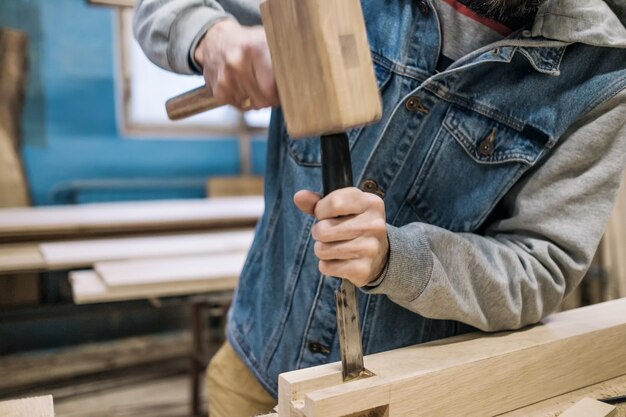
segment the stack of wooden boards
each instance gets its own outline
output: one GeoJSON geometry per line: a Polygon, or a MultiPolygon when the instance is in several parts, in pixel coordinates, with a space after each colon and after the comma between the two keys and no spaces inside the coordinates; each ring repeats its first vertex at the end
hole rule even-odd
{"type": "MultiPolygon", "coordinates": [[[[372,377],[342,383],[341,364],[337,363],[285,373],[279,377],[278,417],[440,417],[456,416],[473,417],[497,416],[516,417],[556,417],[585,397],[602,398],[626,394],[626,298],[563,312],[546,318],[541,324],[517,331],[491,334],[474,333],[364,357],[366,368],[376,375],[372,377]]],[[[584,409],[590,405],[586,402],[578,406],[584,409]]]]}
{"type": "Polygon", "coordinates": [[[0,274],[16,274],[29,272],[69,270],[76,303],[111,301],[138,298],[149,298],[234,289],[253,237],[253,227],[263,210],[262,197],[233,197],[200,200],[94,204],[93,205],[0,210],[0,274]]]}

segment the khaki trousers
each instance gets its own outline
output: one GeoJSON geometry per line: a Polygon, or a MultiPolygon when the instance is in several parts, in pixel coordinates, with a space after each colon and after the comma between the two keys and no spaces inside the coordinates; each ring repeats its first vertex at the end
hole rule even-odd
{"type": "Polygon", "coordinates": [[[211,360],[207,370],[207,382],[209,417],[252,417],[264,414],[270,413],[276,404],[276,400],[262,387],[256,378],[233,350],[230,344],[226,341],[211,360]]]}

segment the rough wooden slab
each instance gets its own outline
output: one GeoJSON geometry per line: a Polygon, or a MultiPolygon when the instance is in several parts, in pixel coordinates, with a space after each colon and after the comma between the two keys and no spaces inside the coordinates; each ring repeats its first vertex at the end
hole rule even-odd
{"type": "Polygon", "coordinates": [[[491,334],[476,333],[369,356],[365,357],[365,366],[376,375],[365,379],[342,383],[340,363],[336,363],[282,374],[279,378],[279,417],[305,416],[310,417],[344,417],[366,412],[373,417],[442,416],[462,415],[466,417],[492,416],[513,410],[593,384],[626,374],[626,298],[557,314],[544,319],[543,324],[519,331],[491,334]]]}
{"type": "Polygon", "coordinates": [[[130,259],[170,257],[203,254],[229,252],[243,252],[249,250],[255,233],[251,230],[246,230],[159,236],[87,240],[46,243],[40,244],[40,249],[48,269],[70,269],[91,266],[95,263],[103,261],[124,260],[130,259]]]}
{"type": "Polygon", "coordinates": [[[235,288],[246,257],[246,253],[241,253],[154,260],[141,260],[96,264],[96,271],[75,271],[70,273],[74,301],[79,304],[136,299],[143,299],[231,290],[235,288]]]}
{"type": "Polygon", "coordinates": [[[579,401],[573,406],[560,415],[562,417],[608,417],[614,414],[616,407],[590,398],[584,398],[579,401]]]}
{"type": "Polygon", "coordinates": [[[47,270],[46,263],[39,249],[38,245],[34,244],[20,244],[18,245],[0,245],[0,274],[8,274],[32,272],[37,272],[47,270]]]}
{"type": "Polygon", "coordinates": [[[5,417],[54,417],[53,401],[52,396],[44,396],[40,397],[36,397],[0,402],[0,416],[5,417]]]}
{"type": "Polygon", "coordinates": [[[192,200],[177,200],[96,204],[72,206],[62,206],[10,209],[0,209],[0,242],[23,240],[42,240],[73,237],[99,236],[126,233],[137,233],[141,232],[199,230],[220,227],[252,227],[263,212],[263,197],[247,196],[243,197],[217,198],[192,200]]]}

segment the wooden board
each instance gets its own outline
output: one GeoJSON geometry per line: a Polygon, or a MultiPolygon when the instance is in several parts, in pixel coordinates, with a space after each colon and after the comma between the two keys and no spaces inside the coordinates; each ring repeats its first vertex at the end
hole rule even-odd
{"type": "Polygon", "coordinates": [[[39,249],[38,245],[34,244],[22,244],[18,245],[0,245],[0,275],[5,274],[10,274],[30,272],[37,272],[47,270],[46,263],[39,249]]]}
{"type": "MultiPolygon", "coordinates": [[[[586,397],[597,399],[607,398],[622,395],[626,392],[626,374],[618,377],[611,379],[548,399],[519,409],[498,415],[498,417],[554,417],[558,416],[577,402],[586,397]]],[[[626,408],[626,403],[623,407],[626,408]]]]}
{"type": "Polygon", "coordinates": [[[322,133],[335,133],[378,120],[382,113],[361,7],[359,0],[264,0],[260,7],[269,46],[281,104],[289,133],[294,137],[312,136],[322,133]]]}
{"type": "Polygon", "coordinates": [[[583,398],[570,408],[560,415],[563,417],[608,417],[614,414],[616,407],[590,398],[583,398]]]}
{"type": "Polygon", "coordinates": [[[182,287],[187,282],[205,281],[214,283],[220,289],[233,289],[233,278],[238,278],[244,264],[247,255],[246,251],[224,253],[151,260],[137,260],[96,263],[94,269],[108,287],[124,287],[159,284],[176,286],[178,288],[182,287]],[[228,288],[221,288],[226,284],[228,288]],[[224,284],[219,280],[225,280],[224,284]]]}
{"type": "Polygon", "coordinates": [[[279,378],[279,417],[305,416],[310,417],[333,417],[358,415],[363,412],[374,417],[406,417],[463,415],[464,417],[497,415],[609,379],[626,374],[626,298],[557,314],[549,317],[540,325],[518,331],[489,334],[476,333],[372,355],[365,357],[365,366],[376,375],[365,379],[342,383],[340,363],[336,363],[282,374],[279,378]]]}
{"type": "Polygon", "coordinates": [[[191,352],[191,335],[187,332],[171,332],[166,334],[133,337],[103,342],[89,343],[49,350],[26,352],[12,355],[0,356],[0,375],[11,375],[11,378],[0,378],[0,395],[4,395],[8,392],[23,391],[29,387],[39,389],[43,386],[46,390],[56,381],[64,381],[74,378],[132,367],[143,366],[154,363],[184,358],[188,358],[191,352]]]}
{"type": "Polygon", "coordinates": [[[0,402],[0,416],[5,417],[54,417],[53,399],[51,395],[46,396],[27,398],[0,402]]]}
{"type": "Polygon", "coordinates": [[[162,260],[141,260],[122,262],[96,264],[97,271],[75,271],[70,273],[74,301],[79,304],[137,299],[142,299],[233,290],[236,286],[246,256],[244,252],[235,254],[177,258],[162,260]]]}
{"type": "Polygon", "coordinates": [[[0,207],[21,207],[29,205],[28,190],[24,174],[20,155],[22,110],[24,98],[24,93],[28,70],[28,37],[26,33],[7,29],[0,29],[0,207]]]}
{"type": "Polygon", "coordinates": [[[44,243],[39,246],[47,267],[52,270],[65,269],[73,269],[83,267],[90,267],[96,262],[145,258],[156,258],[230,252],[245,252],[250,248],[254,234],[253,229],[232,231],[141,237],[89,240],[44,243]]]}
{"type": "Polygon", "coordinates": [[[137,233],[171,231],[205,230],[210,228],[241,227],[253,227],[263,211],[263,198],[256,196],[220,198],[189,200],[179,200],[113,203],[70,206],[58,206],[12,209],[0,209],[0,242],[31,240],[46,240],[59,238],[100,236],[124,233],[137,233]]]}
{"type": "Polygon", "coordinates": [[[264,178],[260,176],[243,175],[236,177],[212,177],[207,180],[207,195],[214,197],[225,197],[240,196],[263,195],[264,189],[264,178]]]}

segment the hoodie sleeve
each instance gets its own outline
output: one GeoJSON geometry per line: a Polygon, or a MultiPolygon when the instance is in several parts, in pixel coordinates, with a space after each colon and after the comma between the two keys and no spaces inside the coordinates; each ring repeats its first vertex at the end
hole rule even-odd
{"type": "Polygon", "coordinates": [[[188,74],[201,73],[201,69],[197,65],[193,58],[193,53],[198,43],[209,28],[217,22],[224,19],[237,19],[241,24],[248,25],[260,24],[260,17],[258,9],[258,2],[254,0],[222,0],[218,3],[214,0],[138,0],[133,19],[133,30],[135,37],[146,55],[151,61],[160,67],[177,73],[188,74]]]}
{"type": "Polygon", "coordinates": [[[519,328],[538,321],[555,310],[565,296],[579,284],[591,262],[611,212],[623,173],[626,149],[626,90],[591,111],[571,127],[547,159],[507,194],[501,204],[508,215],[488,226],[483,234],[455,233],[428,224],[414,223],[397,228],[389,226],[390,258],[382,277],[372,285],[362,288],[367,292],[386,295],[395,302],[426,317],[457,320],[487,331],[519,328]]]}

